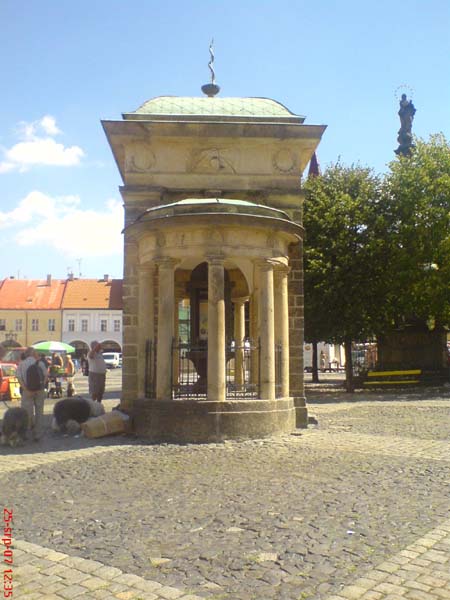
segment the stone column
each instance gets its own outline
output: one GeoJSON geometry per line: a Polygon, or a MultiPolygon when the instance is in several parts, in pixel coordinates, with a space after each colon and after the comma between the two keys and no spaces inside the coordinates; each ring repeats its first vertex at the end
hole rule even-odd
{"type": "Polygon", "coordinates": [[[174,309],[175,301],[174,278],[174,267],[176,263],[174,259],[168,258],[163,258],[155,260],[159,268],[159,291],[158,314],[157,358],[156,373],[156,396],[157,400],[172,400],[171,382],[172,368],[172,343],[174,332],[174,309]]]}
{"type": "Polygon", "coordinates": [[[235,355],[234,359],[235,365],[235,384],[239,385],[243,385],[245,380],[244,367],[244,350],[245,328],[245,302],[249,299],[245,297],[246,298],[241,298],[233,299],[234,309],[234,329],[235,351],[235,355]]]}
{"type": "Polygon", "coordinates": [[[225,308],[224,285],[224,262],[222,257],[207,257],[208,263],[208,351],[207,358],[208,362],[207,373],[207,395],[209,401],[224,401],[226,397],[225,348],[225,308]]]}
{"type": "Polygon", "coordinates": [[[289,268],[285,265],[280,265],[276,267],[274,274],[275,306],[275,342],[281,346],[281,363],[280,368],[281,382],[281,397],[285,398],[289,397],[289,323],[288,290],[288,280],[289,268]]]}
{"type": "MultiPolygon", "coordinates": [[[[260,287],[259,282],[259,271],[256,263],[254,266],[254,272],[253,276],[254,282],[253,292],[250,298],[250,336],[252,347],[256,348],[260,339],[259,322],[259,291],[260,287]]],[[[259,357],[258,352],[252,350],[250,359],[251,367],[251,383],[256,386],[259,380],[259,357]]]]}
{"type": "MultiPolygon", "coordinates": [[[[148,367],[146,363],[146,344],[149,339],[154,346],[154,287],[153,283],[154,271],[154,267],[151,263],[139,266],[138,275],[138,397],[142,399],[145,395],[145,372],[148,367]]],[[[152,353],[156,349],[152,347],[152,353]]]]}
{"type": "Polygon", "coordinates": [[[260,386],[261,384],[260,395],[261,399],[270,400],[275,400],[275,356],[274,323],[274,305],[273,282],[273,264],[268,260],[258,260],[260,289],[259,298],[259,319],[260,341],[260,386]]]}

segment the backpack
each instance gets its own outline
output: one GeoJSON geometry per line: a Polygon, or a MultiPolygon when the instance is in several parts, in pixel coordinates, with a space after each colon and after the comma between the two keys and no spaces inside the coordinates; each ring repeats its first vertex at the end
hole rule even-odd
{"type": "Polygon", "coordinates": [[[28,367],[25,375],[26,387],[31,391],[38,391],[44,389],[44,380],[45,378],[42,370],[39,365],[39,361],[36,361],[28,367]]]}

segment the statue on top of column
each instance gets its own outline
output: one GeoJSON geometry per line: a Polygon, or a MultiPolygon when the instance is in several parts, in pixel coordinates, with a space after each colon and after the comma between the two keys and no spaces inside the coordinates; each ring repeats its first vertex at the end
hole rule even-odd
{"type": "Polygon", "coordinates": [[[399,143],[399,147],[395,150],[396,154],[406,156],[410,155],[411,150],[414,146],[412,140],[412,124],[416,110],[411,100],[408,100],[406,94],[402,94],[400,102],[400,107],[398,114],[400,118],[401,126],[399,131],[397,140],[399,143]]]}

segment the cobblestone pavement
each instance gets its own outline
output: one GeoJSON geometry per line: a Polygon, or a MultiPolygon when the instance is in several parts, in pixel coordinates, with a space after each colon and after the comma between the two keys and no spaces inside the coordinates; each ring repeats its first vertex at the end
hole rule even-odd
{"type": "Polygon", "coordinates": [[[318,426],[276,439],[205,445],[149,445],[132,438],[106,438],[94,444],[89,440],[50,435],[40,444],[13,451],[0,450],[0,487],[3,505],[14,510],[14,597],[32,599],[57,598],[190,599],[202,597],[217,600],[299,600],[303,599],[428,600],[450,598],[450,443],[450,401],[444,398],[448,390],[433,393],[430,400],[412,393],[398,401],[396,396],[359,395],[357,402],[349,402],[345,394],[313,397],[309,410],[319,421],[318,426]]]}

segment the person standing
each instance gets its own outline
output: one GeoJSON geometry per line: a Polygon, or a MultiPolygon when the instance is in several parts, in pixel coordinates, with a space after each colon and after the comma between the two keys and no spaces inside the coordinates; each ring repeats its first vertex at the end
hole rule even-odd
{"type": "Polygon", "coordinates": [[[73,383],[75,372],[75,366],[70,355],[68,353],[65,358],[65,365],[64,365],[67,384],[67,396],[72,397],[75,392],[74,383],[73,383]]]}
{"type": "Polygon", "coordinates": [[[101,351],[103,346],[97,341],[93,341],[90,345],[91,349],[88,354],[88,363],[89,373],[88,377],[89,387],[89,391],[93,400],[100,402],[102,401],[105,389],[106,374],[107,368],[106,364],[101,351]]]}
{"type": "Polygon", "coordinates": [[[40,358],[38,353],[34,348],[28,347],[24,354],[24,359],[18,364],[17,375],[21,388],[21,407],[27,411],[28,417],[28,430],[34,441],[39,441],[43,432],[43,419],[44,403],[46,395],[46,387],[48,376],[48,371],[44,363],[40,358]]]}

